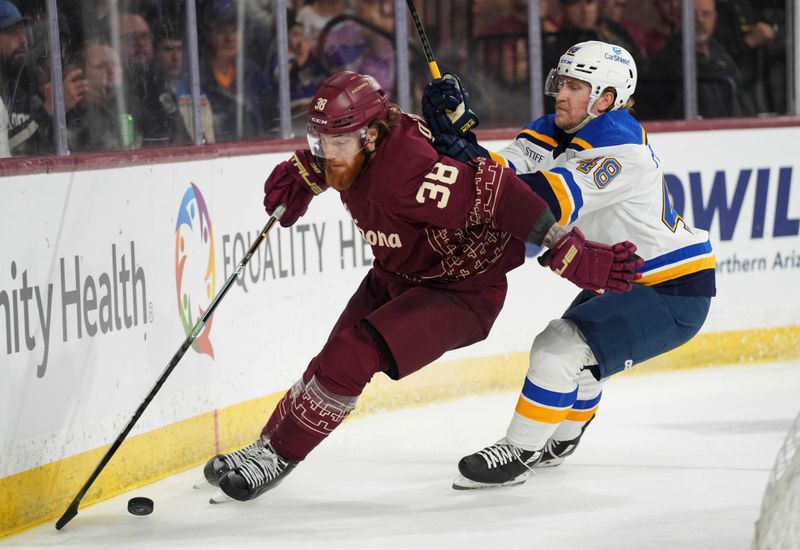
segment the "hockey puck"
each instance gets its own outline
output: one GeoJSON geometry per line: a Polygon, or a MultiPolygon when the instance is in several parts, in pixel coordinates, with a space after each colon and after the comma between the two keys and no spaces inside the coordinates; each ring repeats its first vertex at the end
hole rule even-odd
{"type": "Polygon", "coordinates": [[[128,510],[132,515],[143,516],[148,515],[153,512],[154,504],[151,499],[144,497],[133,497],[128,502],[128,510]]]}

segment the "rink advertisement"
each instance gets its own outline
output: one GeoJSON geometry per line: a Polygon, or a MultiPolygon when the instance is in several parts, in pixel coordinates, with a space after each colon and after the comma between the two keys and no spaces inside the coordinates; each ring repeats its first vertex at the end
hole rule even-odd
{"type": "MultiPolygon", "coordinates": [[[[267,218],[261,205],[263,179],[284,154],[265,155],[81,172],[6,177],[0,214],[5,229],[0,257],[0,431],[0,537],[60,513],[127,421],[218,290],[233,273],[267,218]]],[[[308,213],[290,228],[276,228],[254,255],[83,504],[196,464],[218,450],[241,444],[259,430],[279,394],[294,382],[324,342],[334,321],[372,262],[370,242],[392,244],[391,235],[360,233],[332,190],[313,200],[308,213]]],[[[649,135],[653,150],[665,167],[665,181],[674,206],[690,224],[709,230],[716,254],[718,292],[705,328],[690,351],[692,364],[716,364],[800,356],[799,334],[800,220],[800,167],[791,144],[800,140],[800,128],[649,135]]],[[[487,341],[444,356],[441,370],[456,364],[464,384],[450,390],[462,394],[504,381],[517,385],[533,335],[561,313],[576,292],[572,286],[531,261],[511,273],[508,301],[487,341]]],[[[361,409],[443,397],[436,368],[409,379],[409,396],[379,379],[362,399],[361,409]]]]}

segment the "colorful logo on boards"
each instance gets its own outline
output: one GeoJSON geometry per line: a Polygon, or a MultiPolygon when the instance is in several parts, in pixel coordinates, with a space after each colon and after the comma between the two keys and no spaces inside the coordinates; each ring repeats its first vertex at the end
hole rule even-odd
{"type": "MultiPolygon", "coordinates": [[[[188,336],[196,323],[202,316],[215,295],[215,259],[213,231],[208,209],[202,194],[196,184],[191,184],[184,194],[178,211],[175,234],[175,266],[178,309],[184,332],[188,336]]],[[[199,353],[214,357],[213,347],[210,339],[213,317],[207,322],[202,332],[197,336],[192,345],[193,349],[199,353]]]]}

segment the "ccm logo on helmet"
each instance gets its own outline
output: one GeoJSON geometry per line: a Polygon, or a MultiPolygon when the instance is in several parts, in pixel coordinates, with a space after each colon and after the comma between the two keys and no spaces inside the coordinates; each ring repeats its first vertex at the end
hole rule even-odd
{"type": "Polygon", "coordinates": [[[351,89],[351,94],[355,94],[362,90],[370,85],[370,82],[366,81],[361,84],[352,90],[351,89]]]}
{"type": "Polygon", "coordinates": [[[326,125],[328,121],[324,119],[319,119],[315,117],[311,117],[311,119],[312,123],[322,125],[326,125]]]}

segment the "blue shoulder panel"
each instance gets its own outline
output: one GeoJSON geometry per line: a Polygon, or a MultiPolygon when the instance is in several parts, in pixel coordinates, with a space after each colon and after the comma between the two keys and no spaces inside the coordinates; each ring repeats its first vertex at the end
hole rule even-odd
{"type": "Polygon", "coordinates": [[[525,139],[549,151],[555,149],[558,145],[558,138],[560,130],[556,127],[554,121],[555,115],[550,114],[540,117],[535,120],[528,123],[521,129],[517,136],[518,139],[525,139]]]}
{"type": "Polygon", "coordinates": [[[647,138],[646,133],[637,120],[627,110],[616,110],[604,114],[591,121],[577,133],[568,147],[577,150],[584,150],[601,147],[630,144],[647,144],[647,138]]]}

